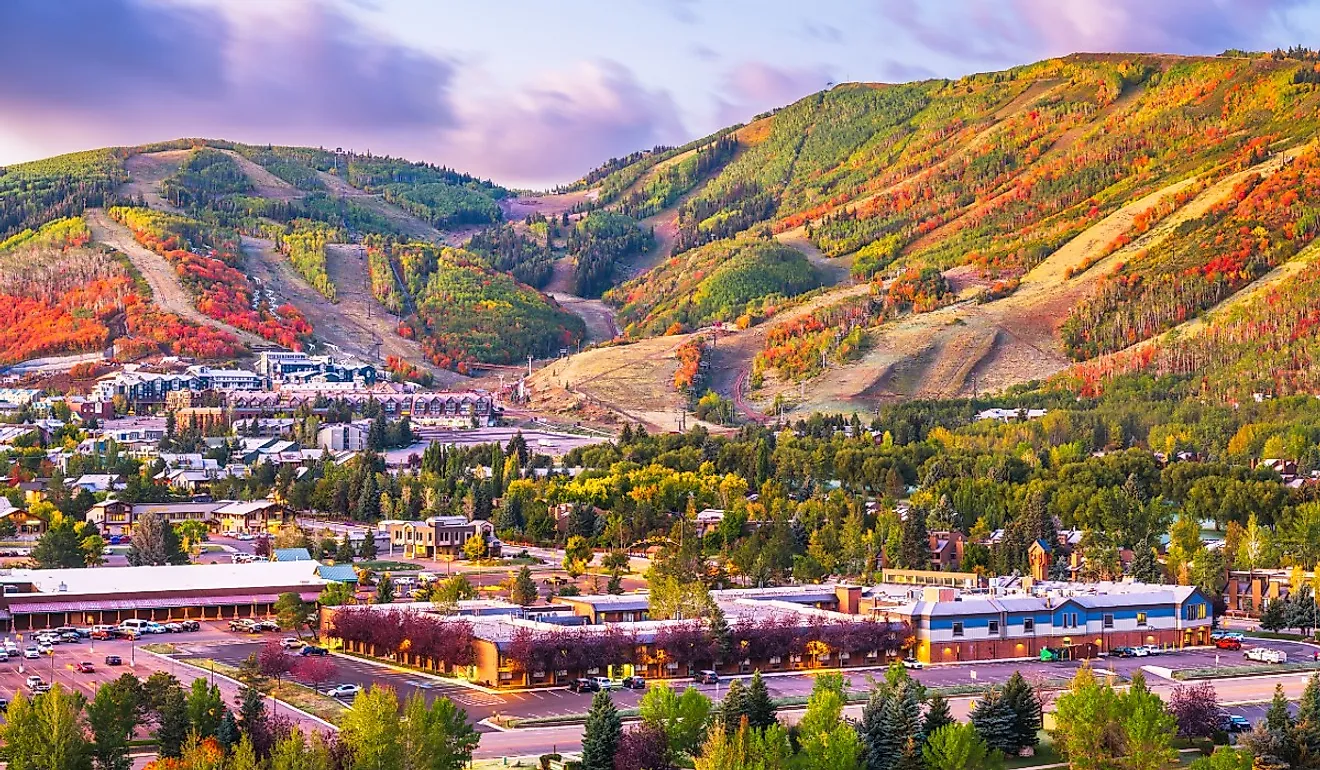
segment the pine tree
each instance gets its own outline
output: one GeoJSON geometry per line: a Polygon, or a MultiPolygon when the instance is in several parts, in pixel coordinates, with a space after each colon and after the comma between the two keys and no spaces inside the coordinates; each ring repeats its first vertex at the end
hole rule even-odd
{"type": "Polygon", "coordinates": [[[585,722],[582,749],[581,770],[613,770],[613,762],[622,734],[622,723],[617,711],[608,693],[603,691],[595,694],[585,722]]]}
{"type": "Polygon", "coordinates": [[[724,613],[717,606],[711,610],[708,625],[708,629],[716,648],[716,661],[726,661],[732,650],[732,633],[724,613]]]}
{"type": "Polygon", "coordinates": [[[1287,617],[1287,609],[1284,599],[1273,599],[1266,602],[1261,615],[1260,627],[1268,631],[1276,632],[1286,627],[1287,617]]]}
{"type": "Polygon", "coordinates": [[[767,728],[778,723],[775,706],[758,669],[753,675],[747,689],[745,712],[748,720],[749,728],[756,730],[767,728]]]}
{"type": "Polygon", "coordinates": [[[154,734],[159,746],[160,757],[175,758],[181,755],[183,743],[187,738],[190,727],[186,698],[181,688],[176,686],[167,690],[156,707],[156,717],[157,727],[154,734]]]}
{"type": "Polygon", "coordinates": [[[373,530],[367,530],[362,543],[359,548],[359,555],[362,559],[370,561],[375,559],[378,553],[373,530]]]}
{"type": "Polygon", "coordinates": [[[388,604],[393,602],[395,597],[395,588],[393,580],[388,573],[383,573],[377,585],[375,600],[375,604],[388,604]]]}
{"type": "Polygon", "coordinates": [[[524,606],[533,605],[539,598],[539,593],[528,566],[523,566],[517,574],[510,590],[510,600],[514,603],[524,606]]]}
{"type": "Polygon", "coordinates": [[[1302,750],[1310,757],[1320,757],[1320,675],[1313,674],[1309,679],[1299,701],[1299,705],[1296,721],[1296,740],[1302,750]]]}
{"type": "Polygon", "coordinates": [[[876,689],[864,710],[860,730],[863,747],[862,757],[867,770],[899,770],[905,762],[920,761],[924,738],[917,687],[905,680],[896,686],[888,685],[876,689]]]}
{"type": "Polygon", "coordinates": [[[345,532],[338,544],[334,554],[334,560],[336,564],[352,564],[355,557],[355,553],[351,543],[347,532],[345,532]]]}
{"type": "Polygon", "coordinates": [[[923,722],[923,734],[929,737],[937,730],[944,726],[955,722],[952,716],[948,699],[939,693],[934,693],[927,702],[927,710],[923,722]]]}
{"type": "Polygon", "coordinates": [[[1013,755],[1020,754],[1023,748],[1037,746],[1039,742],[1039,733],[1043,725],[1043,706],[1037,693],[1026,681],[1020,672],[1014,672],[1004,687],[1003,698],[1014,713],[1014,733],[1015,737],[1013,751],[1004,753],[1013,755]]]}
{"type": "Polygon", "coordinates": [[[1276,685],[1273,697],[1265,716],[1265,724],[1268,730],[1283,734],[1289,732],[1295,724],[1290,711],[1289,702],[1280,683],[1276,685]]]}
{"type": "Polygon", "coordinates": [[[996,749],[1009,755],[1015,755],[1018,751],[1018,735],[1016,727],[1016,715],[1010,702],[1005,698],[1002,690],[990,690],[974,706],[969,716],[969,720],[989,748],[996,749]]]}
{"type": "Polygon", "coordinates": [[[721,703],[721,722],[724,726],[726,731],[731,735],[737,732],[741,725],[743,718],[747,716],[747,701],[748,695],[747,690],[740,681],[735,679],[730,684],[726,694],[721,703]]]}
{"type": "Polygon", "coordinates": [[[217,742],[228,751],[238,744],[241,737],[237,722],[232,711],[228,709],[225,709],[215,735],[217,742]]]}

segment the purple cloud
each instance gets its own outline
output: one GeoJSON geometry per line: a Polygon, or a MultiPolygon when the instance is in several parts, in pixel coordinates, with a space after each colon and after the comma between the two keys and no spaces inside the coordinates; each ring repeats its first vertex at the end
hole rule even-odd
{"type": "Polygon", "coordinates": [[[792,102],[809,94],[825,89],[834,77],[825,67],[801,68],[781,68],[762,62],[751,61],[742,63],[726,73],[721,95],[717,100],[717,116],[725,124],[745,121],[754,115],[792,102]]]}
{"type": "Polygon", "coordinates": [[[1274,41],[1271,37],[1280,27],[1286,28],[1286,12],[1303,5],[1303,0],[1067,0],[955,0],[937,4],[908,0],[879,0],[880,15],[924,48],[963,60],[970,59],[994,65],[1007,65],[1076,52],[1100,52],[1105,51],[1210,54],[1232,47],[1272,47],[1292,41],[1274,41]]]}

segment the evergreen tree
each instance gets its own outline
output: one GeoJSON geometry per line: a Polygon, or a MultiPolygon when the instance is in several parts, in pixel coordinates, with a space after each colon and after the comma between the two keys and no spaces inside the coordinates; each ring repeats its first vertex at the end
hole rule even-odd
{"type": "Polygon", "coordinates": [[[747,701],[748,695],[747,690],[740,681],[735,679],[730,684],[726,694],[721,703],[721,723],[729,734],[736,733],[747,714],[747,701]]]}
{"type": "Polygon", "coordinates": [[[1014,712],[1014,739],[1013,750],[1009,751],[991,744],[991,748],[1000,748],[1007,754],[1015,755],[1020,754],[1023,748],[1037,746],[1039,742],[1039,733],[1043,725],[1043,705],[1038,695],[1021,674],[1015,671],[1006,684],[1003,691],[1003,699],[1014,712]]]}
{"type": "Polygon", "coordinates": [[[922,728],[923,734],[929,737],[942,727],[955,722],[952,716],[948,699],[940,693],[935,693],[928,699],[926,713],[923,719],[922,728]]]}
{"type": "Polygon", "coordinates": [[[205,678],[199,677],[193,681],[190,691],[187,697],[186,708],[191,730],[202,739],[214,736],[219,727],[225,709],[222,696],[217,686],[208,684],[205,678]]]}
{"type": "Polygon", "coordinates": [[[1163,583],[1163,573],[1154,551],[1149,545],[1142,543],[1136,547],[1133,558],[1129,566],[1128,571],[1132,578],[1139,582],[1151,584],[1163,583]]]}
{"type": "Polygon", "coordinates": [[[355,557],[355,553],[346,530],[340,541],[334,554],[334,560],[336,564],[352,564],[355,557]]]}
{"type": "Polygon", "coordinates": [[[1313,674],[1308,680],[1300,699],[1296,722],[1296,740],[1300,748],[1310,757],[1320,758],[1320,675],[1313,674]]]}
{"type": "Polygon", "coordinates": [[[1268,631],[1277,632],[1286,627],[1287,619],[1287,612],[1285,600],[1280,599],[1272,599],[1265,602],[1260,620],[1260,627],[1268,631]]]}
{"type": "Polygon", "coordinates": [[[395,598],[395,585],[389,573],[382,573],[381,577],[377,585],[375,600],[375,604],[388,604],[393,602],[395,598]]]}
{"type": "Polygon", "coordinates": [[[903,523],[902,534],[902,541],[899,554],[899,564],[902,568],[911,569],[928,569],[931,563],[929,537],[925,521],[925,513],[915,507],[909,510],[903,523]]]}
{"type": "Polygon", "coordinates": [[[187,738],[190,728],[187,700],[181,687],[175,686],[165,691],[156,706],[156,721],[157,725],[154,735],[158,743],[160,756],[166,758],[176,758],[181,756],[183,745],[187,738]]]}
{"type": "Polygon", "coordinates": [[[370,561],[375,559],[378,553],[374,533],[375,531],[368,529],[359,548],[359,555],[362,559],[370,561]]]}
{"type": "Polygon", "coordinates": [[[1265,716],[1265,725],[1268,730],[1282,734],[1290,732],[1295,724],[1290,710],[1289,703],[1281,684],[1276,684],[1273,697],[1265,716]]]}
{"type": "Polygon", "coordinates": [[[713,607],[708,622],[708,630],[716,648],[716,660],[721,662],[727,660],[732,651],[732,633],[724,613],[717,607],[713,607]]]}
{"type": "Polygon", "coordinates": [[[606,587],[606,593],[612,595],[622,595],[624,591],[621,580],[621,576],[617,571],[611,574],[606,587]]]}
{"type": "Polygon", "coordinates": [[[917,686],[909,681],[901,681],[896,685],[885,684],[877,688],[864,708],[860,728],[863,747],[862,759],[867,770],[899,770],[903,763],[919,761],[924,739],[917,686]]]}
{"type": "Polygon", "coordinates": [[[968,719],[989,748],[1011,755],[1018,754],[1017,716],[1011,703],[1005,698],[1002,690],[995,689],[988,692],[974,705],[968,719]]]}
{"type": "Polygon", "coordinates": [[[759,669],[753,673],[747,689],[744,712],[748,720],[749,729],[762,730],[778,723],[775,705],[762,678],[759,669]]]}
{"type": "Polygon", "coordinates": [[[613,770],[614,759],[622,734],[622,723],[617,711],[608,693],[602,691],[595,694],[585,722],[580,766],[581,770],[613,770]]]}
{"type": "Polygon", "coordinates": [[[127,770],[133,765],[129,752],[129,744],[140,713],[142,688],[134,676],[126,675],[99,687],[95,697],[86,705],[87,721],[92,733],[91,754],[98,770],[127,770]]]}
{"type": "Polygon", "coordinates": [[[161,515],[148,511],[139,516],[134,525],[130,548],[126,557],[131,565],[140,566],[180,565],[189,563],[187,555],[183,550],[181,542],[172,525],[161,515]]]}
{"type": "Polygon", "coordinates": [[[374,522],[379,518],[380,512],[379,504],[380,498],[380,492],[377,486],[374,473],[369,471],[364,476],[357,504],[355,516],[359,521],[374,522]]]}
{"type": "Polygon", "coordinates": [[[539,593],[528,566],[523,566],[516,575],[510,591],[510,601],[523,606],[533,605],[539,598],[539,593]]]}
{"type": "Polygon", "coordinates": [[[241,736],[237,722],[232,711],[225,709],[215,735],[217,742],[228,751],[238,744],[241,736]]]}

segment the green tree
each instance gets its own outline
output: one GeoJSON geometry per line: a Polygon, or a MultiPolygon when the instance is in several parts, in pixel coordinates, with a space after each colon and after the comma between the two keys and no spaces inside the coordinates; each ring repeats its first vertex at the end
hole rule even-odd
{"type": "Polygon", "coordinates": [[[91,748],[85,735],[81,716],[83,701],[79,695],[67,691],[58,683],[49,691],[30,700],[20,692],[16,694],[0,727],[0,745],[4,746],[8,767],[14,770],[91,770],[91,748]]]}
{"type": "Polygon", "coordinates": [[[478,592],[476,588],[465,575],[458,574],[437,583],[431,592],[431,601],[439,607],[455,607],[459,601],[469,600],[477,598],[478,592]]]}
{"type": "Polygon", "coordinates": [[[638,713],[642,722],[662,729],[667,736],[671,759],[694,753],[701,742],[709,722],[712,708],[711,700],[693,687],[688,687],[679,695],[667,684],[663,682],[653,687],[649,688],[639,703],[638,713]]]}
{"type": "Polygon", "coordinates": [[[90,752],[98,770],[128,770],[133,765],[129,753],[129,744],[139,717],[142,689],[138,680],[130,674],[101,685],[94,698],[86,705],[87,720],[92,736],[90,752]]]}
{"type": "Polygon", "coordinates": [[[618,713],[608,693],[603,691],[595,694],[585,722],[583,736],[581,770],[613,770],[613,760],[622,736],[622,724],[618,713]]]}
{"type": "Polygon", "coordinates": [[[564,569],[571,575],[582,574],[594,556],[590,543],[586,538],[579,535],[569,537],[565,547],[565,556],[563,562],[564,569]]]}
{"type": "Polygon", "coordinates": [[[992,689],[976,702],[968,719],[989,748],[1006,754],[1015,755],[1019,750],[1016,726],[1016,716],[1012,704],[1005,698],[1002,690],[992,689]]]}
{"type": "Polygon", "coordinates": [[[1286,627],[1287,619],[1287,609],[1285,599],[1270,599],[1265,602],[1260,619],[1260,626],[1267,631],[1277,632],[1286,627]]]}
{"type": "Polygon", "coordinates": [[[1111,739],[1116,703],[1112,688],[1097,681],[1089,667],[1083,667],[1075,674],[1068,690],[1057,699],[1055,712],[1056,726],[1053,731],[1055,745],[1065,754],[1074,770],[1103,770],[1112,766],[1116,755],[1116,748],[1111,739]]]}
{"type": "Polygon", "coordinates": [[[352,564],[355,558],[356,554],[349,538],[347,530],[338,542],[334,557],[335,564],[352,564]]]}
{"type": "Polygon", "coordinates": [[[1020,672],[1015,671],[1006,684],[1003,691],[1003,698],[1013,712],[1013,726],[1014,742],[1011,751],[1005,751],[1006,754],[1019,755],[1024,748],[1038,746],[1039,734],[1043,724],[1043,705],[1038,694],[1025,679],[1020,672]]]}
{"type": "Polygon", "coordinates": [[[523,565],[517,573],[510,590],[510,601],[523,606],[529,606],[536,603],[539,599],[539,593],[528,566],[523,565]]]}
{"type": "Polygon", "coordinates": [[[378,551],[373,530],[368,529],[362,542],[359,547],[359,556],[365,560],[373,560],[378,556],[378,551]]]}
{"type": "Polygon", "coordinates": [[[707,617],[715,605],[706,586],[698,580],[687,582],[676,576],[663,573],[656,575],[654,568],[648,573],[648,584],[649,588],[648,601],[650,617],[658,619],[680,618],[687,619],[707,617]]]}
{"type": "Polygon", "coordinates": [[[731,682],[725,695],[720,704],[720,720],[726,731],[736,732],[747,715],[746,711],[747,701],[747,691],[740,681],[736,679],[731,682]]]}
{"type": "Polygon", "coordinates": [[[186,709],[192,732],[203,738],[216,736],[223,715],[226,711],[220,689],[215,685],[208,685],[206,679],[199,677],[193,681],[187,698],[186,709]]]}
{"type": "Polygon", "coordinates": [[[162,515],[148,511],[136,518],[127,558],[130,564],[136,566],[180,565],[189,563],[188,557],[175,530],[162,515]]]}
{"type": "Polygon", "coordinates": [[[285,592],[278,596],[274,607],[277,617],[277,621],[281,629],[300,633],[307,624],[313,608],[310,604],[304,601],[298,593],[292,592],[285,592]]]}
{"type": "Polygon", "coordinates": [[[1270,706],[1267,710],[1264,722],[1267,729],[1273,732],[1284,734],[1290,732],[1295,725],[1294,719],[1291,713],[1289,701],[1284,692],[1281,684],[1276,684],[1270,706]]]}
{"type": "Polygon", "coordinates": [[[77,568],[86,566],[86,555],[82,547],[80,528],[75,521],[55,513],[45,532],[33,548],[31,556],[38,567],[44,569],[77,568]]]}
{"type": "Polygon", "coordinates": [[[920,687],[908,677],[904,669],[902,678],[894,677],[876,687],[864,708],[859,729],[863,745],[863,760],[867,770],[896,770],[904,762],[919,758],[924,736],[918,692],[920,687]]]}
{"type": "Polygon", "coordinates": [[[709,731],[700,753],[694,760],[695,770],[786,770],[793,766],[793,751],[787,731],[781,726],[775,725],[765,730],[753,730],[742,724],[739,729],[731,732],[726,729],[713,729],[709,731]]]}
{"type": "Polygon", "coordinates": [[[401,731],[404,766],[410,770],[460,770],[468,765],[480,736],[467,722],[466,713],[447,698],[437,698],[428,705],[420,692],[416,692],[405,702],[401,731]]]}
{"type": "Polygon", "coordinates": [[[181,687],[176,684],[162,693],[154,705],[156,717],[156,728],[154,733],[161,757],[174,758],[181,756],[184,743],[187,738],[190,728],[189,712],[187,699],[181,687]]]}
{"type": "Polygon", "coordinates": [[[745,711],[750,728],[754,730],[763,730],[774,725],[778,724],[776,707],[770,695],[759,670],[754,671],[747,690],[745,711]]]}
{"type": "Polygon", "coordinates": [[[1250,752],[1226,746],[1218,746],[1210,756],[1197,758],[1190,763],[1190,770],[1252,770],[1252,756],[1250,752]]]}
{"type": "MultiPolygon", "coordinates": [[[[799,741],[806,766],[823,770],[855,770],[863,751],[863,745],[857,731],[841,717],[846,698],[844,691],[846,684],[841,674],[831,673],[817,676],[803,716],[799,724],[799,741]]],[[[913,748],[907,747],[910,755],[913,748]]]]}
{"type": "Polygon", "coordinates": [[[232,711],[225,709],[216,731],[216,739],[219,744],[228,751],[232,749],[239,743],[241,736],[237,722],[232,711]]]}
{"type": "Polygon", "coordinates": [[[1117,711],[1124,740],[1126,763],[1130,770],[1161,770],[1175,763],[1179,753],[1172,747],[1172,741],[1177,732],[1177,718],[1167,710],[1161,698],[1150,691],[1142,674],[1139,670],[1134,676],[1128,691],[1118,697],[1117,711]]]}
{"type": "Polygon", "coordinates": [[[341,735],[344,742],[351,750],[353,758],[351,766],[354,770],[400,770],[404,765],[405,750],[398,701],[393,689],[374,685],[354,699],[353,708],[348,711],[341,724],[341,735]]]}
{"type": "Polygon", "coordinates": [[[1003,765],[1003,754],[988,747],[973,725],[952,722],[942,726],[928,736],[922,751],[927,770],[996,770],[1003,765]]]}
{"type": "Polygon", "coordinates": [[[319,605],[327,607],[347,605],[355,602],[355,592],[351,584],[335,581],[327,584],[322,590],[317,599],[319,605]]]}
{"type": "Polygon", "coordinates": [[[388,604],[393,602],[395,598],[395,585],[390,575],[387,571],[386,573],[382,573],[376,587],[376,592],[374,600],[376,604],[388,604]]]}
{"type": "Polygon", "coordinates": [[[935,693],[928,699],[926,712],[922,724],[922,733],[929,737],[941,727],[956,722],[952,716],[948,699],[940,693],[935,693]]]}

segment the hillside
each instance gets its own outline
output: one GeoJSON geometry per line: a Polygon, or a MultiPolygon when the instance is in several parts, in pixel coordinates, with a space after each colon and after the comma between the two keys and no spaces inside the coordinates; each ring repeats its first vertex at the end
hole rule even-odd
{"type": "MultiPolygon", "coordinates": [[[[1213,352],[1153,342],[1141,356],[1122,352],[1245,292],[1260,295],[1245,307],[1282,301],[1297,339],[1279,341],[1270,372],[1255,376],[1273,392],[1296,388],[1304,367],[1280,362],[1311,343],[1300,270],[1284,269],[1317,235],[1313,139],[1320,124],[1320,74],[1314,62],[1267,54],[1248,58],[1102,54],[1069,56],[995,73],[895,85],[844,84],[682,148],[661,148],[607,163],[574,186],[578,211],[602,209],[643,217],[661,246],[646,270],[604,296],[620,310],[620,325],[629,337],[690,332],[717,320],[753,328],[733,332],[710,356],[716,388],[752,418],[781,402],[812,408],[871,410],[883,402],[904,398],[969,396],[1074,371],[1092,387],[1113,373],[1139,368],[1182,375],[1226,362],[1247,321],[1236,308],[1232,328],[1219,321],[1196,344],[1217,346],[1213,352]],[[771,238],[798,254],[791,276],[757,269],[768,280],[712,307],[710,286],[720,286],[737,248],[771,238]],[[811,314],[783,314],[818,285],[811,314]],[[851,282],[871,286],[860,295],[851,282]]],[[[1217,391],[1234,391],[1235,377],[1214,377],[1217,391]]],[[[617,348],[615,367],[626,367],[627,348],[617,348]]]]}
{"type": "MultiPolygon", "coordinates": [[[[69,276],[100,270],[97,254],[106,253],[140,277],[135,295],[144,306],[200,328],[226,345],[185,346],[201,357],[230,358],[264,347],[336,350],[381,363],[407,360],[409,374],[453,383],[479,363],[504,363],[555,354],[583,339],[582,322],[549,297],[519,284],[536,254],[467,254],[423,275],[390,277],[390,292],[376,292],[368,251],[412,252],[465,241],[474,233],[501,223],[507,190],[447,168],[384,157],[293,147],[258,147],[223,141],[190,139],[145,146],[98,150],[0,169],[0,239],[12,238],[11,250],[28,255],[38,246],[16,244],[34,239],[47,254],[54,250],[41,228],[64,217],[74,217],[86,239],[76,249],[62,248],[53,268],[69,276]],[[491,321],[457,334],[450,326],[463,324],[461,317],[439,324],[432,309],[441,299],[476,312],[494,313],[491,321]]],[[[159,352],[178,352],[179,345],[167,340],[156,347],[142,345],[118,315],[110,323],[74,325],[78,333],[54,334],[33,344],[18,342],[0,353],[0,362],[11,363],[30,357],[78,353],[115,344],[114,356],[123,360],[159,352]]],[[[23,314],[0,323],[0,329],[24,337],[44,323],[62,329],[60,299],[46,295],[44,303],[18,305],[23,314]]]]}

